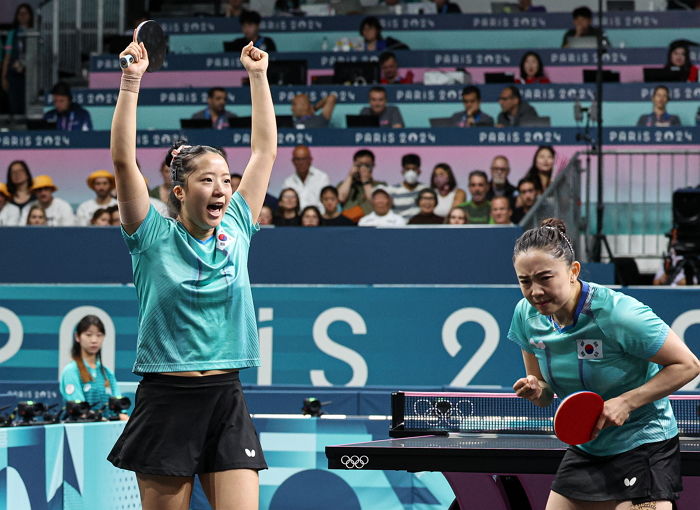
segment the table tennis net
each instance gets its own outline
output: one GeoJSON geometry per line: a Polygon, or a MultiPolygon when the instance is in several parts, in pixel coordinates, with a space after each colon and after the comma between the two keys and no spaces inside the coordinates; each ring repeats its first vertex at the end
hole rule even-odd
{"type": "MultiPolygon", "coordinates": [[[[538,407],[528,401],[506,393],[438,393],[416,392],[394,392],[392,396],[392,435],[415,435],[419,433],[452,432],[538,434],[553,434],[553,418],[560,400],[556,397],[551,405],[545,408],[538,407]]],[[[700,395],[673,395],[670,400],[679,428],[681,436],[700,436],[700,395]]]]}

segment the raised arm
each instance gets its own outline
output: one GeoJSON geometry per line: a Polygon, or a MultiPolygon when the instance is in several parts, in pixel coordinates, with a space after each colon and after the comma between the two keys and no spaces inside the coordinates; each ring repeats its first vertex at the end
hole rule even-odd
{"type": "Polygon", "coordinates": [[[277,133],[276,120],[269,86],[266,74],[268,63],[268,54],[254,47],[251,41],[241,52],[241,61],[248,72],[250,83],[252,110],[251,157],[244,171],[238,191],[246,201],[251,211],[253,221],[257,220],[265,198],[273,165],[276,157],[277,147],[277,133]]]}
{"type": "Polygon", "coordinates": [[[119,56],[130,54],[134,57],[134,62],[123,71],[119,94],[112,122],[110,148],[115,173],[117,194],[121,222],[125,231],[130,234],[136,231],[148,212],[150,205],[147,186],[136,162],[136,114],[140,81],[148,65],[148,56],[144,46],[134,41],[119,56]]]}

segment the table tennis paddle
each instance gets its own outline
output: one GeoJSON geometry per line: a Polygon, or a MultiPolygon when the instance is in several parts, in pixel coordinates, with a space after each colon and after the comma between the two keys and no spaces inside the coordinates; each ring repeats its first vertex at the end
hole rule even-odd
{"type": "MultiPolygon", "coordinates": [[[[167,40],[162,28],[158,23],[152,20],[148,20],[139,24],[135,30],[136,42],[143,43],[148,53],[149,64],[146,71],[151,72],[159,70],[163,64],[167,48],[167,40]]],[[[130,54],[120,58],[120,67],[123,69],[127,68],[134,60],[130,54]]]]}
{"type": "Polygon", "coordinates": [[[561,441],[570,445],[576,445],[586,443],[592,439],[593,430],[603,410],[604,404],[603,398],[596,393],[588,391],[580,391],[567,396],[560,404],[555,414],[554,421],[554,430],[556,435],[561,441]]]}

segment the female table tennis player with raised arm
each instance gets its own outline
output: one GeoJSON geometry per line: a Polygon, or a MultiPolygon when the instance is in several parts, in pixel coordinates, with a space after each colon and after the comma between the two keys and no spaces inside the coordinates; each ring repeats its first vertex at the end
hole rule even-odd
{"type": "Polygon", "coordinates": [[[199,475],[206,494],[214,509],[258,509],[258,470],[268,467],[241,392],[238,369],[259,365],[258,337],[247,267],[250,238],[259,229],[256,220],[262,207],[277,149],[277,132],[272,100],[266,76],[269,55],[250,44],[243,49],[240,58],[250,78],[252,109],[251,156],[237,192],[232,192],[228,165],[219,150],[208,146],[181,146],[173,148],[171,170],[173,185],[171,198],[179,213],[176,220],[162,218],[149,203],[148,190],[136,163],[136,117],[139,82],[149,63],[146,47],[133,41],[120,56],[131,54],[135,62],[124,70],[111,130],[111,151],[116,178],[122,233],[131,254],[139,307],[139,332],[134,372],[144,377],[137,390],[134,414],[108,457],[115,466],[136,472],[144,510],[188,510],[194,475],[199,475]]]}
{"type": "Polygon", "coordinates": [[[677,425],[667,397],[699,374],[700,362],[679,337],[648,307],[629,296],[579,279],[581,264],[577,261],[563,221],[548,218],[538,227],[526,231],[515,243],[513,260],[523,297],[515,309],[508,337],[521,347],[527,376],[516,381],[513,387],[517,395],[543,407],[550,404],[554,393],[563,398],[574,392],[588,390],[600,394],[605,401],[603,411],[594,430],[593,440],[567,450],[556,475],[546,510],[600,510],[647,509],[670,510],[681,489],[680,454],[677,425]]]}

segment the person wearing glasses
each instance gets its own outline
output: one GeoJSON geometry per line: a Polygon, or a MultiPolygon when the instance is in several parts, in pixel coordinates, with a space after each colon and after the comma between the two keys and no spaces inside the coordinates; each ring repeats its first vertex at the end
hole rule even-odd
{"type": "Polygon", "coordinates": [[[491,177],[489,190],[486,197],[489,201],[496,197],[503,196],[509,200],[511,207],[514,207],[517,194],[517,188],[507,179],[510,171],[510,166],[508,158],[503,155],[498,155],[493,158],[490,167],[490,173],[491,177]]]}
{"type": "Polygon", "coordinates": [[[452,125],[456,127],[471,127],[475,126],[486,127],[494,127],[494,118],[481,111],[481,96],[479,88],[470,84],[464,88],[462,92],[462,101],[464,109],[452,115],[451,120],[452,125]]]}
{"type": "Polygon", "coordinates": [[[496,127],[509,127],[526,126],[539,118],[537,111],[528,103],[522,100],[518,88],[514,86],[507,86],[501,92],[498,100],[502,111],[498,114],[496,127]]]}

